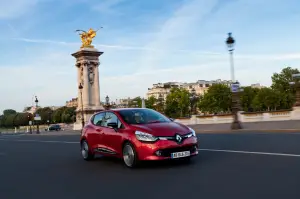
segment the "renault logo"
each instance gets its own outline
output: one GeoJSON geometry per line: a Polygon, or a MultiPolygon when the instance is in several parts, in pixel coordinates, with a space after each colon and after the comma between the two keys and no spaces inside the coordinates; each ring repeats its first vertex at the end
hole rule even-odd
{"type": "Polygon", "coordinates": [[[182,137],[181,136],[177,134],[175,137],[178,143],[180,143],[182,141],[182,137]]]}

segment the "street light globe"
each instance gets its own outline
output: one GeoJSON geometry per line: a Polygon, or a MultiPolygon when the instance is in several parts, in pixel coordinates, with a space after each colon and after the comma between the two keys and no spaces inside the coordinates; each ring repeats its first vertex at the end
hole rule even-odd
{"type": "Polygon", "coordinates": [[[39,103],[38,102],[37,96],[35,96],[36,100],[35,98],[35,103],[39,103]]]}
{"type": "Polygon", "coordinates": [[[227,46],[229,51],[233,51],[234,49],[235,41],[233,37],[232,38],[232,33],[228,33],[228,37],[226,41],[227,46]]]}
{"type": "Polygon", "coordinates": [[[78,88],[81,90],[82,88],[83,90],[83,87],[81,83],[80,83],[78,88]]]}

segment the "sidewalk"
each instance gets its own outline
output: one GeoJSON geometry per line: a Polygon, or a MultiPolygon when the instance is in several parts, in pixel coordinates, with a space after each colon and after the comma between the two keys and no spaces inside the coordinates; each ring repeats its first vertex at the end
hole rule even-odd
{"type": "Polygon", "coordinates": [[[240,131],[238,132],[246,131],[251,132],[255,131],[260,132],[300,132],[300,120],[290,120],[286,121],[279,121],[259,122],[250,122],[242,123],[242,125],[243,129],[237,130],[231,130],[231,123],[213,124],[202,124],[188,125],[192,128],[197,132],[201,133],[206,132],[231,132],[240,131]]]}

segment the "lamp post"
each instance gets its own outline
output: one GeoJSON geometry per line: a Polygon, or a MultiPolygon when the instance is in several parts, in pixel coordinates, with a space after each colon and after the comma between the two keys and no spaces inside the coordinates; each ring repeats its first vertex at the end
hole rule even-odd
{"type": "Polygon", "coordinates": [[[192,115],[195,111],[194,110],[194,106],[195,104],[194,103],[197,97],[196,94],[196,92],[194,88],[192,88],[190,98],[189,97],[190,101],[190,116],[192,116],[192,115]]]}
{"type": "Polygon", "coordinates": [[[109,99],[108,94],[105,99],[106,103],[106,110],[110,109],[109,108],[109,99]]]}
{"type": "Polygon", "coordinates": [[[28,119],[29,129],[29,133],[32,134],[32,126],[31,128],[32,124],[31,116],[32,115],[28,114],[28,119]]]}
{"type": "MultiPolygon", "coordinates": [[[[39,123],[37,119],[36,124],[37,128],[37,132],[35,133],[39,134],[40,133],[39,128],[39,123]]],[[[39,102],[37,98],[37,96],[35,96],[36,110],[37,111],[38,106],[38,102],[39,102]]]]}
{"type": "Polygon", "coordinates": [[[232,100],[232,112],[234,115],[233,124],[232,122],[231,129],[242,129],[241,123],[240,122],[238,118],[239,104],[239,83],[235,80],[234,69],[233,54],[235,42],[234,38],[232,37],[232,33],[228,33],[228,37],[226,40],[226,42],[230,56],[230,60],[231,76],[232,84],[231,82],[232,100]]]}
{"type": "Polygon", "coordinates": [[[85,123],[84,119],[83,104],[82,90],[83,88],[82,84],[80,83],[78,88],[80,91],[81,106],[81,116],[82,130],[84,127],[85,123]]]}

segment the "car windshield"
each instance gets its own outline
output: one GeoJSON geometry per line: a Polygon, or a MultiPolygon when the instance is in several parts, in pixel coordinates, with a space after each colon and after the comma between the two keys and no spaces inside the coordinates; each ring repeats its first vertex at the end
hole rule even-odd
{"type": "Polygon", "coordinates": [[[150,109],[130,109],[126,110],[123,110],[119,111],[119,113],[122,118],[126,123],[131,124],[144,124],[157,123],[170,122],[171,120],[158,112],[155,111],[150,109]]]}

